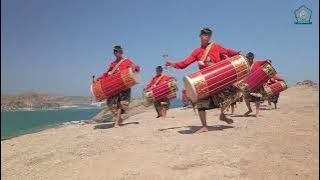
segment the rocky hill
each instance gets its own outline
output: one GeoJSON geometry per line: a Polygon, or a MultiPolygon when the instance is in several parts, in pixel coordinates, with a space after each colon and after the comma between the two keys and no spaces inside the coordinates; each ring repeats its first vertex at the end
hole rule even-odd
{"type": "Polygon", "coordinates": [[[318,86],[318,83],[314,82],[310,80],[305,80],[301,82],[297,82],[296,85],[301,86],[318,86]]]}
{"type": "MultiPolygon", "coordinates": [[[[153,107],[153,106],[149,104],[146,104],[143,99],[135,99],[133,98],[130,103],[130,105],[128,111],[122,117],[122,119],[126,119],[134,115],[142,113],[147,111],[154,108],[153,107]]],[[[107,108],[105,104],[102,104],[102,110],[94,117],[90,120],[85,121],[85,123],[91,124],[104,123],[111,121],[112,121],[113,115],[111,111],[107,108]]]]}
{"type": "Polygon", "coordinates": [[[91,104],[91,97],[79,96],[55,96],[30,92],[29,92],[14,96],[9,95],[1,96],[1,111],[13,111],[17,110],[36,109],[61,108],[63,107],[78,106],[86,106],[91,104]]]}

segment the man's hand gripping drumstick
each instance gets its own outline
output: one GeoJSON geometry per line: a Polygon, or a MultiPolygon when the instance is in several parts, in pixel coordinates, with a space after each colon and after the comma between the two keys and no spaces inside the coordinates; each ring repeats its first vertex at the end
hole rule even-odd
{"type": "Polygon", "coordinates": [[[168,53],[167,55],[166,53],[162,55],[165,61],[165,67],[163,68],[167,69],[171,67],[174,67],[175,65],[175,64],[169,61],[168,58],[168,53]]]}

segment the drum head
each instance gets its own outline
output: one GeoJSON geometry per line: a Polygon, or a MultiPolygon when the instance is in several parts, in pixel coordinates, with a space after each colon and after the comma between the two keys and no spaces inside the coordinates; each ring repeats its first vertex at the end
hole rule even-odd
{"type": "Polygon", "coordinates": [[[264,92],[266,93],[266,96],[271,96],[272,95],[272,91],[270,87],[266,86],[262,87],[264,88],[264,92]]]}
{"type": "Polygon", "coordinates": [[[287,84],[283,81],[281,81],[280,83],[282,86],[284,91],[285,90],[288,88],[287,84]]]}
{"type": "Polygon", "coordinates": [[[131,68],[129,68],[129,72],[130,76],[135,82],[136,84],[140,83],[140,80],[139,73],[134,70],[131,68]]]}
{"type": "Polygon", "coordinates": [[[145,96],[142,104],[146,107],[148,107],[152,105],[152,103],[149,99],[148,100],[145,96]]]}
{"type": "Polygon", "coordinates": [[[247,56],[241,55],[240,55],[243,60],[243,61],[246,65],[247,68],[248,66],[248,72],[249,70],[248,75],[250,73],[250,69],[251,69],[249,64],[249,60],[245,57],[247,56]]]}
{"type": "Polygon", "coordinates": [[[276,70],[274,68],[270,63],[265,63],[262,67],[262,69],[270,78],[274,76],[276,74],[277,74],[276,70]]]}
{"type": "Polygon", "coordinates": [[[143,99],[144,100],[143,103],[144,106],[147,107],[151,105],[152,105],[152,99],[149,98],[147,93],[149,92],[144,92],[143,99]]]}
{"type": "Polygon", "coordinates": [[[198,98],[198,96],[195,89],[194,85],[192,83],[191,79],[187,76],[186,75],[183,79],[184,84],[186,92],[186,96],[194,103],[197,102],[198,98]]]}
{"type": "Polygon", "coordinates": [[[166,97],[170,100],[177,98],[176,97],[176,92],[170,94],[166,97]]]}

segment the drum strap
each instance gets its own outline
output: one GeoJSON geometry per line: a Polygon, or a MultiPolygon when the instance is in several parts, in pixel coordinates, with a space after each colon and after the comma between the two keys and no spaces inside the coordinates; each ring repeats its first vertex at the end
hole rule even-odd
{"type": "Polygon", "coordinates": [[[159,85],[158,84],[160,81],[164,76],[163,74],[156,80],[155,85],[159,85]]]}
{"type": "Polygon", "coordinates": [[[206,48],[203,55],[202,56],[200,60],[202,62],[208,61],[207,60],[208,54],[212,47],[213,43],[210,43],[206,48]]]}
{"type": "Polygon", "coordinates": [[[122,59],[114,66],[114,67],[110,72],[110,74],[113,74],[119,67],[125,59],[126,58],[122,59]]]}
{"type": "Polygon", "coordinates": [[[252,72],[252,68],[253,68],[256,62],[253,62],[250,68],[251,73],[252,72]]]}

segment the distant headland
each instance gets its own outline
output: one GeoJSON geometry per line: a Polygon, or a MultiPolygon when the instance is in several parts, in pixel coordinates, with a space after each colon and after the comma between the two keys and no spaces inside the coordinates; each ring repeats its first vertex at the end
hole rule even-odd
{"type": "Polygon", "coordinates": [[[90,106],[92,103],[92,97],[88,96],[68,96],[54,95],[42,94],[31,92],[26,92],[19,95],[1,95],[1,112],[8,111],[25,111],[38,110],[62,108],[70,108],[75,107],[90,106]]]}

